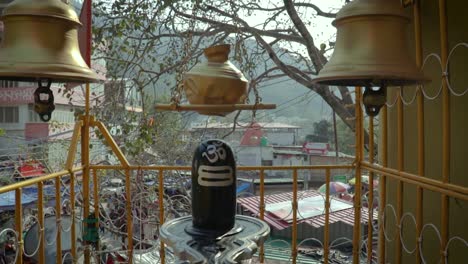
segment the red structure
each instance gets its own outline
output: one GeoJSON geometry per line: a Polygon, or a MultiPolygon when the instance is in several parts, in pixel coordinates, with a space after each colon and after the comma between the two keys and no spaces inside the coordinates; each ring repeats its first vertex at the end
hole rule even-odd
{"type": "Polygon", "coordinates": [[[264,135],[264,131],[263,133],[262,128],[258,123],[254,122],[250,124],[250,125],[245,132],[242,138],[241,139],[240,145],[243,146],[259,146],[261,141],[261,139],[264,135]]]}

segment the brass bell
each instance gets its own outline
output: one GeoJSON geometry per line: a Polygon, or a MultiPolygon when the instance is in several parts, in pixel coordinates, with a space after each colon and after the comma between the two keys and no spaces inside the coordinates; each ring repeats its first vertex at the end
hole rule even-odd
{"type": "MultiPolygon", "coordinates": [[[[190,71],[185,74],[183,83],[186,96],[190,104],[220,105],[221,104],[241,104],[245,102],[248,81],[244,76],[233,64],[228,61],[228,57],[230,50],[230,45],[221,45],[213,46],[205,49],[204,53],[209,61],[195,65],[190,71]]],[[[229,113],[216,111],[204,111],[198,111],[200,114],[224,116],[229,113]]]]}
{"type": "Polygon", "coordinates": [[[338,13],[332,24],[337,28],[337,35],[335,49],[329,61],[314,80],[315,83],[327,85],[377,87],[411,85],[428,81],[416,64],[414,58],[410,55],[407,29],[410,19],[406,16],[399,0],[355,0],[343,7],[338,13]]]}
{"type": "Polygon", "coordinates": [[[59,0],[15,0],[4,9],[1,19],[4,25],[3,39],[0,45],[0,79],[30,82],[38,82],[38,87],[34,93],[34,109],[39,115],[42,121],[49,121],[55,107],[53,94],[50,88],[51,82],[72,82],[77,83],[98,81],[98,77],[88,66],[81,56],[78,40],[78,29],[81,25],[77,15],[70,5],[59,0]],[[42,85],[43,80],[47,82],[46,86],[42,85]]]}
{"type": "Polygon", "coordinates": [[[3,40],[0,46],[0,79],[23,81],[51,80],[55,82],[71,82],[80,83],[97,81],[98,77],[88,66],[83,59],[80,52],[78,40],[78,29],[81,25],[77,15],[71,6],[60,0],[15,0],[4,9],[1,19],[4,24],[4,33],[3,40]]]}

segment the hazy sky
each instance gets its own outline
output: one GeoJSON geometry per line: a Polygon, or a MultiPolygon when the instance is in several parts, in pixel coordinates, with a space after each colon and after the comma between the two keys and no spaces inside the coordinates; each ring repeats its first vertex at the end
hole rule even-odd
{"type": "MultiPolygon", "coordinates": [[[[313,18],[315,11],[310,8],[305,9],[299,9],[299,12],[305,12],[299,15],[305,21],[310,21],[311,23],[308,27],[318,47],[322,43],[328,44],[331,37],[334,41],[334,35],[336,32],[336,28],[331,25],[332,20],[331,18],[317,17],[313,18]]],[[[344,4],[345,0],[308,0],[307,2],[317,5],[322,11],[336,13],[344,4]]],[[[249,16],[246,14],[239,14],[239,16],[245,20],[251,25],[257,25],[261,24],[269,18],[269,14],[265,12],[257,12],[249,16]]],[[[271,8],[277,6],[283,5],[283,1],[277,0],[261,0],[259,4],[263,7],[267,7],[271,8]]],[[[288,14],[284,14],[285,19],[288,14]]]]}

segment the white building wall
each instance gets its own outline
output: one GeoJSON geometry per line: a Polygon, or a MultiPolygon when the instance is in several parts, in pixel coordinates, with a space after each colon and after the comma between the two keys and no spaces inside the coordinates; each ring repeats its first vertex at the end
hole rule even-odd
{"type": "Polygon", "coordinates": [[[5,105],[1,104],[0,107],[17,107],[18,109],[18,122],[12,123],[0,123],[0,128],[1,128],[7,131],[15,131],[24,130],[24,122],[27,122],[28,116],[28,111],[27,104],[13,106],[5,105]]]}
{"type": "Polygon", "coordinates": [[[273,165],[276,166],[298,166],[307,165],[308,163],[306,160],[305,162],[303,156],[293,155],[290,156],[292,157],[288,157],[284,155],[278,155],[274,158],[273,163],[273,165]]]}
{"type": "Polygon", "coordinates": [[[294,132],[267,132],[266,135],[268,139],[268,143],[269,145],[288,146],[294,145],[295,141],[295,136],[294,132]]]}
{"type": "Polygon", "coordinates": [[[234,149],[236,156],[236,161],[238,166],[259,166],[262,164],[262,160],[273,160],[273,147],[247,146],[239,146],[234,149]]]}

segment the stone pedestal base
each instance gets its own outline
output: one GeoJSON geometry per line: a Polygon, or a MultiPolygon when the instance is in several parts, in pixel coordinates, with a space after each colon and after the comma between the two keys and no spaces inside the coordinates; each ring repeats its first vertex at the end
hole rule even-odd
{"type": "Polygon", "coordinates": [[[160,239],[171,248],[179,260],[179,263],[217,263],[215,264],[239,263],[243,260],[250,259],[256,251],[258,245],[263,244],[270,232],[269,226],[264,222],[258,219],[246,216],[236,215],[234,228],[224,234],[217,234],[214,232],[201,232],[192,226],[192,217],[188,216],[172,220],[165,223],[160,230],[160,239]]]}

